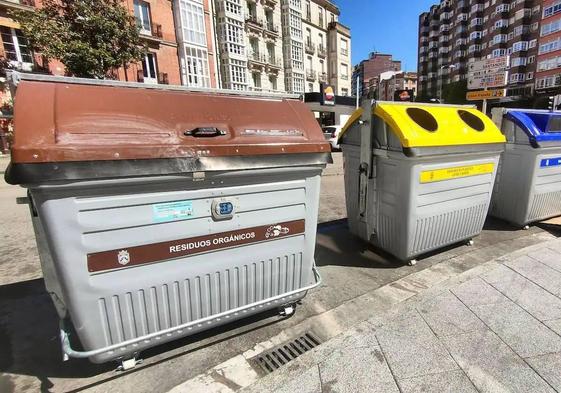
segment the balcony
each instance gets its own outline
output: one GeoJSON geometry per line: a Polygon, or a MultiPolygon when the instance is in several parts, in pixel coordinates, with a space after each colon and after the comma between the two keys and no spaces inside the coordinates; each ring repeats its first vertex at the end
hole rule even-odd
{"type": "Polygon", "coordinates": [[[306,41],[305,46],[305,52],[308,54],[315,54],[315,48],[316,50],[315,44],[314,44],[310,41],[306,41]]]}
{"type": "Polygon", "coordinates": [[[263,29],[263,24],[262,20],[255,15],[249,14],[246,18],[246,26],[253,29],[258,31],[262,31],[263,29]]]}
{"type": "Polygon", "coordinates": [[[323,72],[321,73],[319,73],[319,82],[324,83],[326,83],[328,78],[327,77],[327,73],[323,72]]]}
{"type": "Polygon", "coordinates": [[[281,69],[283,65],[282,63],[282,59],[274,56],[271,56],[269,55],[266,60],[267,64],[270,68],[279,69],[281,69]]]}
{"type": "Polygon", "coordinates": [[[248,55],[248,59],[249,65],[253,67],[254,68],[261,68],[267,64],[267,59],[265,55],[258,52],[253,52],[248,55]]]}
{"type": "Polygon", "coordinates": [[[151,23],[151,30],[149,31],[141,30],[140,33],[141,37],[147,40],[160,42],[163,38],[162,24],[151,23]]]}
{"type": "Polygon", "coordinates": [[[265,25],[264,34],[265,32],[266,37],[273,38],[277,38],[280,36],[279,31],[279,26],[271,22],[267,22],[265,25]]]}
{"type": "Polygon", "coordinates": [[[322,58],[326,58],[327,56],[327,50],[325,46],[323,45],[319,45],[317,49],[317,53],[318,57],[322,58]]]}
{"type": "Polygon", "coordinates": [[[311,81],[315,81],[317,76],[317,74],[315,70],[307,70],[306,73],[306,80],[311,81]]]}

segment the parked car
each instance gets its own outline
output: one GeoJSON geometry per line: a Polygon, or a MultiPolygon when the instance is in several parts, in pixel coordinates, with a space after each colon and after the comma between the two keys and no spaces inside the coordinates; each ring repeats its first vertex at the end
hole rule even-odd
{"type": "Polygon", "coordinates": [[[338,136],[343,126],[339,125],[332,125],[334,126],[330,126],[322,127],[322,129],[325,139],[329,141],[330,142],[332,151],[339,151],[340,147],[338,143],[337,142],[338,136]]]}

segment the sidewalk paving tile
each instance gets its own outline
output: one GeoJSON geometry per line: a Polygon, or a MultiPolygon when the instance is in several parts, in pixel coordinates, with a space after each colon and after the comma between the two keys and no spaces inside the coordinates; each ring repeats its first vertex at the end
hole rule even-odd
{"type": "Polygon", "coordinates": [[[401,380],[398,381],[402,393],[424,393],[428,392],[451,393],[477,393],[477,391],[469,379],[462,370],[434,374],[413,378],[401,380]]]}
{"type": "Polygon", "coordinates": [[[319,364],[320,374],[322,385],[324,391],[339,392],[394,392],[398,393],[399,391],[391,372],[378,345],[370,347],[354,348],[341,348],[337,350],[327,359],[323,362],[319,364]]]}
{"type": "Polygon", "coordinates": [[[385,356],[396,378],[402,379],[458,369],[457,365],[449,355],[443,345],[438,340],[428,326],[417,312],[410,312],[377,329],[376,335],[385,356]]]}
{"type": "Polygon", "coordinates": [[[561,319],[554,319],[556,320],[552,320],[544,321],[544,324],[548,326],[548,327],[559,335],[561,336],[561,319]]]}
{"type": "Polygon", "coordinates": [[[557,296],[561,296],[561,273],[527,256],[523,256],[512,261],[505,262],[506,265],[543,288],[557,296]]]}
{"type": "Polygon", "coordinates": [[[445,293],[423,303],[417,308],[425,321],[431,328],[438,337],[460,334],[476,330],[485,330],[486,326],[455,296],[449,292],[445,293]]]}
{"type": "MultiPolygon", "coordinates": [[[[305,371],[297,377],[284,379],[285,385],[280,386],[275,384],[275,393],[292,393],[296,392],[301,393],[322,393],[321,381],[318,366],[316,365],[305,371]]],[[[252,387],[247,390],[252,392],[252,387]]]]}
{"type": "Polygon", "coordinates": [[[491,331],[485,332],[471,332],[466,334],[446,337],[441,339],[461,367],[480,392],[496,393],[501,392],[538,393],[555,391],[541,378],[517,355],[491,331]]]}
{"type": "Polygon", "coordinates": [[[561,317],[561,299],[553,295],[536,284],[515,272],[509,269],[512,274],[505,275],[502,279],[495,280],[491,285],[511,300],[519,305],[536,318],[541,321],[556,319],[561,317]]]}
{"type": "Polygon", "coordinates": [[[536,357],[525,359],[537,373],[544,379],[555,389],[561,392],[561,353],[552,353],[550,354],[544,355],[536,357]]]}
{"type": "Polygon", "coordinates": [[[472,311],[479,317],[508,345],[517,353],[522,357],[526,357],[542,355],[548,353],[561,351],[561,337],[560,337],[513,302],[492,305],[476,306],[472,307],[472,311]]]}
{"type": "Polygon", "coordinates": [[[482,274],[481,277],[485,282],[492,285],[499,282],[503,282],[508,281],[515,280],[519,277],[524,277],[512,269],[504,265],[499,265],[498,267],[488,272],[482,274]]]}
{"type": "Polygon", "coordinates": [[[561,253],[549,248],[542,248],[544,249],[533,251],[528,253],[528,256],[560,272],[561,272],[561,253]]]}
{"type": "Polygon", "coordinates": [[[480,278],[475,278],[459,285],[451,290],[462,302],[468,306],[494,304],[508,301],[508,299],[498,291],[480,278]]]}

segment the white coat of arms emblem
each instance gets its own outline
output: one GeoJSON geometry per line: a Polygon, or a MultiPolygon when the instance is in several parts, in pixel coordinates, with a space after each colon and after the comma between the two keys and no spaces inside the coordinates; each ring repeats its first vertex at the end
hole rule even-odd
{"type": "Polygon", "coordinates": [[[130,255],[128,251],[126,250],[120,250],[118,254],[118,263],[123,266],[128,264],[130,261],[130,255]]]}

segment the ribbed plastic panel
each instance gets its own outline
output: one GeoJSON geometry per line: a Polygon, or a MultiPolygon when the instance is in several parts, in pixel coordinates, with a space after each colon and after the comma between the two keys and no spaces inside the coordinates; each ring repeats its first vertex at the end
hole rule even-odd
{"type": "Polygon", "coordinates": [[[532,202],[529,215],[529,221],[535,221],[559,215],[561,215],[561,191],[555,191],[553,192],[536,194],[532,202]]]}
{"type": "Polygon", "coordinates": [[[358,224],[360,212],[359,201],[359,176],[360,156],[360,152],[359,148],[352,146],[343,146],[344,162],[344,178],[346,194],[346,203],[348,222],[349,227],[354,234],[358,234],[358,224]]]}
{"type": "Polygon", "coordinates": [[[450,244],[466,239],[479,233],[483,227],[487,211],[487,204],[481,204],[460,210],[456,210],[428,217],[420,218],[416,221],[415,235],[411,242],[411,254],[417,254],[422,253],[431,249],[450,244]]]}
{"type": "Polygon", "coordinates": [[[144,288],[134,292],[102,298],[98,301],[100,317],[103,322],[103,332],[107,345],[115,344],[123,341],[166,329],[227,311],[292,291],[302,287],[302,253],[294,253],[288,255],[194,278],[173,282],[156,287],[144,288]]]}
{"type": "Polygon", "coordinates": [[[398,224],[397,217],[382,214],[379,216],[378,229],[378,233],[377,231],[379,246],[382,248],[389,250],[394,250],[397,248],[399,239],[398,233],[398,224]]]}

